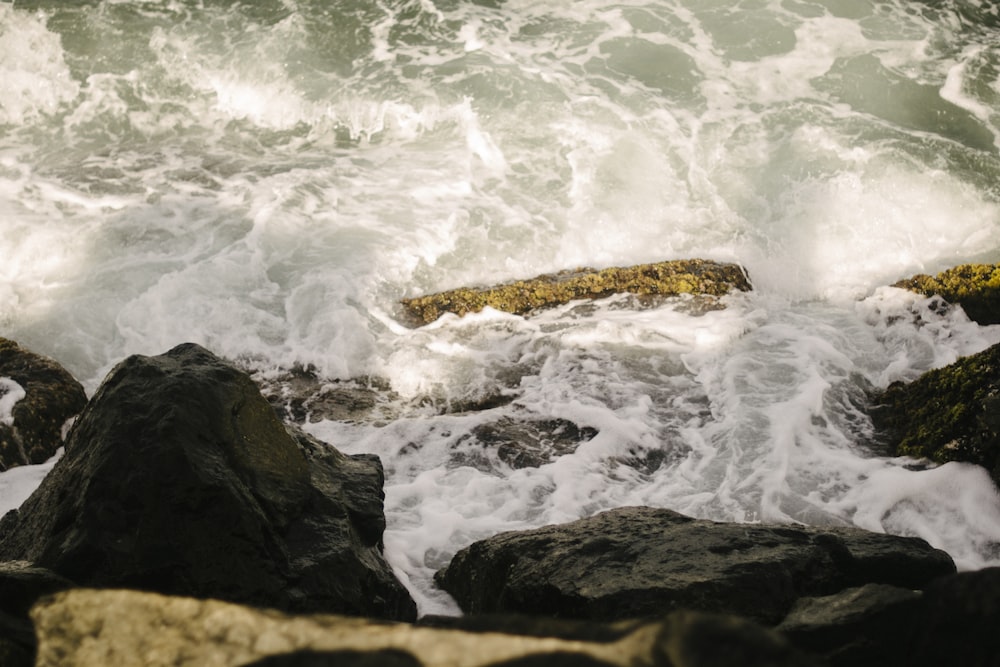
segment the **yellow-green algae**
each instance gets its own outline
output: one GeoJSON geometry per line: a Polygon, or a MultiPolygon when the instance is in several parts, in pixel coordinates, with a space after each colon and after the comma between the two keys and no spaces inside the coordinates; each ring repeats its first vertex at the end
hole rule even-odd
{"type": "Polygon", "coordinates": [[[1000,323],[1000,264],[964,264],[944,271],[933,277],[922,274],[897,282],[894,286],[917,292],[928,296],[939,295],[950,303],[961,305],[970,319],[984,325],[1000,323]]]}
{"type": "Polygon", "coordinates": [[[995,480],[1000,480],[1000,345],[996,345],[982,352],[965,357],[946,367],[929,371],[909,384],[895,383],[875,399],[878,404],[872,415],[877,426],[888,436],[890,448],[895,454],[926,458],[937,462],[960,461],[978,464],[986,468],[995,480]]]}
{"type": "Polygon", "coordinates": [[[720,297],[734,290],[749,291],[751,286],[744,269],[739,265],[708,260],[693,259],[671,261],[599,270],[584,268],[539,276],[534,278],[485,288],[462,288],[401,301],[409,317],[419,324],[428,324],[447,312],[462,316],[488,307],[522,316],[536,309],[552,307],[580,299],[596,299],[620,293],[667,296],[686,294],[720,297]]]}

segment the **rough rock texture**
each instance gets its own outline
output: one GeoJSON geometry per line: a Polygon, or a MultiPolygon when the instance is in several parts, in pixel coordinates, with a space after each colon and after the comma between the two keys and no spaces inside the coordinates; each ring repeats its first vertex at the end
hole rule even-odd
{"type": "Polygon", "coordinates": [[[177,594],[216,598],[295,611],[320,611],[409,620],[415,616],[415,604],[382,558],[381,541],[384,525],[381,464],[375,456],[348,457],[298,432],[286,430],[248,376],[195,345],[187,344],[158,357],[130,356],[112,371],[75,424],[66,442],[66,452],[30,499],[0,520],[0,559],[30,561],[83,585],[128,587],[177,594]]]}
{"type": "Polygon", "coordinates": [[[0,418],[0,471],[19,465],[42,463],[52,457],[62,444],[62,430],[65,423],[82,410],[87,400],[83,387],[64,368],[54,361],[24,349],[15,342],[0,337],[0,377],[12,380],[17,386],[12,388],[6,380],[0,388],[0,399],[11,391],[23,391],[24,395],[14,403],[10,416],[13,422],[7,423],[0,418]]]}
{"type": "Polygon", "coordinates": [[[355,422],[374,421],[390,421],[397,416],[399,408],[392,405],[401,399],[392,391],[387,381],[377,377],[367,377],[350,380],[325,380],[312,368],[297,368],[272,376],[255,378],[265,396],[282,419],[298,424],[315,423],[324,420],[355,422]]]}
{"type": "Polygon", "coordinates": [[[991,667],[1000,663],[1000,633],[996,632],[1000,624],[1000,568],[988,568],[978,571],[961,573],[935,581],[925,590],[918,620],[915,625],[909,652],[899,664],[911,667],[938,667],[942,665],[961,665],[965,667],[991,667]]]}
{"type": "Polygon", "coordinates": [[[0,664],[4,667],[32,666],[34,660],[35,642],[34,630],[28,615],[32,605],[42,596],[69,588],[72,583],[47,570],[36,568],[25,562],[0,562],[0,664]]]}
{"type": "Polygon", "coordinates": [[[741,615],[769,625],[781,621],[799,597],[831,594],[848,587],[877,582],[919,589],[933,578],[955,571],[951,558],[919,539],[891,536],[847,528],[829,529],[751,524],[726,524],[694,519],[663,509],[630,506],[571,523],[499,535],[475,543],[458,553],[448,567],[436,573],[437,584],[453,595],[465,612],[519,612],[608,621],[661,615],[678,608],[741,615]]]}
{"type": "Polygon", "coordinates": [[[776,629],[787,637],[792,644],[805,651],[825,656],[831,667],[884,667],[907,664],[910,644],[921,600],[921,593],[910,589],[880,584],[868,584],[861,587],[851,588],[829,596],[802,598],[776,629]]]}
{"type": "Polygon", "coordinates": [[[583,268],[485,288],[462,288],[427,296],[401,300],[402,304],[409,318],[417,325],[433,322],[447,311],[461,316],[488,307],[516,314],[525,314],[537,309],[557,306],[574,300],[600,298],[619,293],[642,295],[674,296],[682,294],[694,294],[720,297],[734,290],[750,291],[751,286],[744,269],[738,265],[697,259],[669,261],[658,263],[598,270],[583,268]]]}
{"type": "Polygon", "coordinates": [[[982,324],[993,324],[1000,323],[1000,264],[967,264],[951,268],[933,277],[921,274],[898,282],[893,286],[913,291],[929,296],[936,294],[941,296],[948,302],[961,305],[970,319],[982,324]]]}
{"type": "Polygon", "coordinates": [[[908,384],[897,382],[873,399],[877,407],[872,410],[873,421],[882,433],[892,453],[930,459],[937,462],[962,461],[978,464],[986,468],[995,480],[1000,480],[1000,344],[979,353],[963,358],[946,367],[930,371],[908,384]]]}
{"type": "Polygon", "coordinates": [[[566,639],[546,633],[518,634],[484,628],[474,632],[399,624],[383,624],[361,619],[333,616],[290,616],[211,600],[199,600],[120,590],[95,591],[79,589],[58,594],[41,602],[31,612],[39,634],[38,667],[88,667],[102,665],[154,667],[184,665],[334,666],[355,665],[452,667],[500,666],[608,666],[719,667],[737,665],[744,667],[784,667],[817,665],[791,649],[780,635],[740,619],[679,612],[659,622],[624,625],[588,637],[578,631],[566,639]]]}
{"type": "Polygon", "coordinates": [[[510,417],[504,417],[496,421],[481,424],[472,429],[470,437],[485,448],[495,452],[499,460],[515,469],[541,466],[575,450],[579,445],[590,440],[597,435],[597,430],[589,427],[580,427],[572,422],[562,419],[514,419],[510,417]]]}

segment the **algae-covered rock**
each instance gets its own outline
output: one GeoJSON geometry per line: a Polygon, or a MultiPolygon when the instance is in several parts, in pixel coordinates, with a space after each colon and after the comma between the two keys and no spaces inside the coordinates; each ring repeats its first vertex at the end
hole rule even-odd
{"type": "Polygon", "coordinates": [[[736,264],[695,259],[672,261],[600,270],[585,268],[539,276],[532,279],[484,288],[462,288],[432,295],[401,300],[406,312],[418,325],[432,322],[448,311],[460,316],[490,307],[510,313],[522,315],[534,310],[564,304],[574,300],[600,298],[620,293],[640,295],[673,296],[688,294],[720,297],[734,290],[750,291],[751,285],[744,269],[736,264]]]}
{"type": "Polygon", "coordinates": [[[965,357],[946,367],[929,371],[909,384],[895,383],[875,399],[877,406],[872,412],[873,421],[886,437],[891,453],[929,459],[938,462],[960,461],[978,464],[986,468],[995,480],[1000,480],[1000,345],[996,345],[982,352],[965,357]]]}
{"type": "Polygon", "coordinates": [[[894,287],[908,289],[929,296],[936,294],[951,303],[961,305],[970,319],[984,325],[1000,323],[1000,264],[964,264],[944,271],[933,277],[922,274],[895,283],[894,287]]]}

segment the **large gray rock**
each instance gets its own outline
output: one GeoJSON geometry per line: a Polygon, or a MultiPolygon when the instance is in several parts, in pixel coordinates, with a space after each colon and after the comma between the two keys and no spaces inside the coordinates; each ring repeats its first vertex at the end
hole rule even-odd
{"type": "Polygon", "coordinates": [[[62,430],[67,421],[82,410],[87,400],[83,387],[70,373],[55,361],[32,352],[5,338],[0,338],[0,400],[6,397],[8,401],[20,397],[14,402],[9,415],[0,414],[0,471],[21,465],[42,463],[52,457],[62,444],[62,430]]]}
{"type": "Polygon", "coordinates": [[[381,623],[368,620],[328,615],[292,616],[211,600],[200,600],[129,591],[78,589],[58,594],[39,603],[32,612],[39,639],[37,667],[89,667],[104,665],[147,667],[254,665],[260,667],[501,667],[733,667],[815,667],[819,663],[792,650],[780,635],[740,619],[683,612],[653,622],[620,624],[595,629],[595,623],[575,630],[567,624],[550,633],[551,626],[532,633],[529,619],[518,624],[525,632],[510,631],[510,622],[491,627],[487,619],[476,631],[381,623]]]}
{"type": "Polygon", "coordinates": [[[188,343],[157,357],[130,356],[111,372],[66,439],[66,453],[23,506],[0,520],[0,560],[27,560],[86,586],[115,586],[227,600],[294,611],[320,611],[398,619],[415,618],[415,603],[393,575],[382,554],[383,515],[382,467],[376,456],[347,456],[300,433],[286,429],[248,376],[199,347],[188,343]]]}
{"type": "Polygon", "coordinates": [[[693,519],[665,509],[630,506],[571,523],[494,536],[463,549],[435,578],[440,586],[453,595],[465,612],[517,612],[602,620],[659,616],[679,608],[739,615],[770,625],[782,620],[799,597],[831,594],[848,587],[877,582],[917,589],[936,577],[956,571],[950,556],[919,539],[878,534],[851,528],[813,528],[785,525],[727,524],[693,519]]]}

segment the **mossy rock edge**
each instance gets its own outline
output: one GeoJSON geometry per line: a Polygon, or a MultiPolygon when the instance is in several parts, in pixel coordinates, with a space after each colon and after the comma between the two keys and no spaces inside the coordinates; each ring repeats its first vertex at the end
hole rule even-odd
{"type": "Polygon", "coordinates": [[[628,293],[643,296],[675,296],[683,294],[702,295],[718,298],[734,290],[748,291],[752,288],[745,270],[740,265],[707,260],[693,259],[602,269],[581,268],[490,287],[461,288],[421,297],[400,300],[408,316],[416,325],[429,324],[448,312],[462,316],[489,307],[521,316],[535,310],[557,306],[579,299],[597,299],[621,293],[628,293]]]}
{"type": "Polygon", "coordinates": [[[897,282],[892,286],[913,291],[928,296],[939,295],[950,303],[961,305],[970,319],[984,325],[1000,323],[1000,264],[964,264],[946,270],[933,277],[922,274],[897,282]]]}
{"type": "Polygon", "coordinates": [[[872,414],[876,425],[887,438],[891,453],[929,459],[939,463],[958,461],[978,464],[986,468],[996,482],[1000,479],[1000,345],[995,345],[982,352],[965,357],[946,367],[930,371],[908,384],[897,382],[875,398],[876,406],[872,414]]]}

